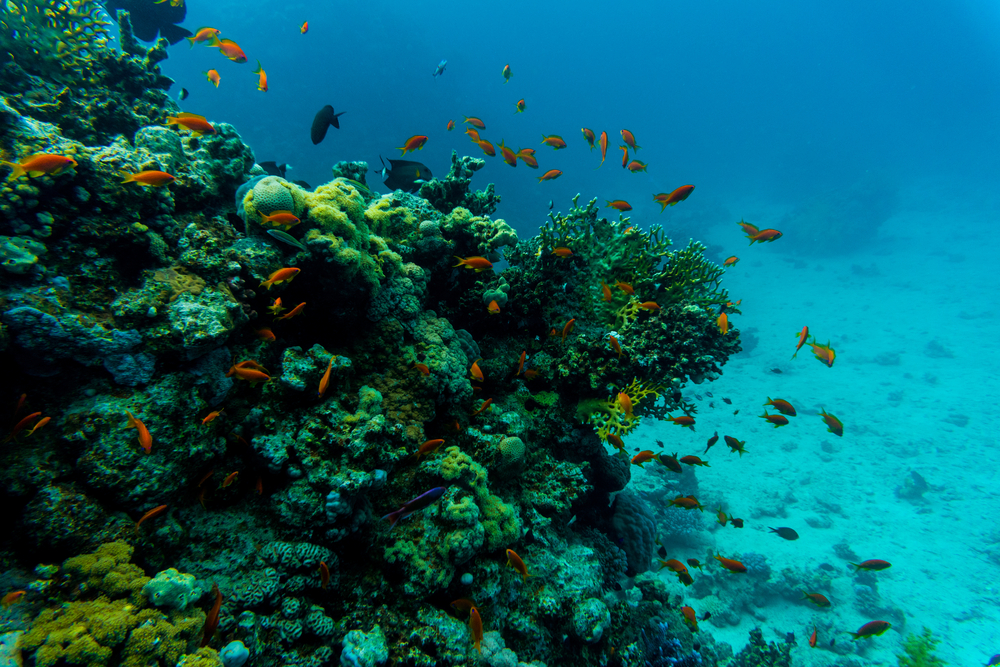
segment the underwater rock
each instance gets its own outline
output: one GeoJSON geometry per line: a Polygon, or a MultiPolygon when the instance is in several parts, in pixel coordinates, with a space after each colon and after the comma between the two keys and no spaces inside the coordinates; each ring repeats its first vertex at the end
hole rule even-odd
{"type": "Polygon", "coordinates": [[[24,632],[22,631],[13,631],[0,635],[0,667],[21,667],[23,663],[19,646],[19,641],[24,632]]]}
{"type": "Polygon", "coordinates": [[[133,142],[136,149],[146,149],[159,164],[163,171],[173,174],[177,173],[182,165],[186,166],[188,161],[185,155],[180,136],[177,132],[165,126],[157,125],[143,127],[135,134],[133,142]]]}
{"type": "Polygon", "coordinates": [[[24,535],[31,546],[48,554],[53,552],[67,554],[79,553],[99,535],[107,523],[107,515],[99,503],[71,485],[62,484],[44,486],[27,505],[22,516],[24,535]]]}
{"type": "Polygon", "coordinates": [[[345,178],[353,180],[365,185],[367,185],[366,176],[369,170],[369,166],[367,162],[361,161],[339,161],[332,166],[333,178],[345,178]]]}
{"type": "Polygon", "coordinates": [[[611,509],[612,515],[610,521],[610,535],[614,541],[618,541],[627,556],[629,577],[648,571],[655,549],[655,519],[647,503],[630,491],[623,491],[617,495],[611,509]]]}
{"type": "Polygon", "coordinates": [[[389,656],[385,638],[380,626],[376,624],[367,634],[357,629],[347,633],[343,641],[343,650],[340,661],[341,667],[372,667],[385,663],[389,656]]]}
{"type": "Polygon", "coordinates": [[[239,303],[220,291],[207,290],[197,295],[187,292],[181,294],[167,307],[171,333],[183,349],[188,359],[194,359],[224,344],[237,328],[244,325],[249,321],[239,303]]]}
{"type": "Polygon", "coordinates": [[[22,237],[8,237],[0,236],[0,266],[9,273],[16,275],[23,275],[36,270],[39,256],[44,255],[47,251],[45,245],[33,239],[22,237]]]}
{"type": "Polygon", "coordinates": [[[444,181],[436,178],[420,185],[419,196],[430,202],[435,209],[443,213],[449,213],[460,206],[477,216],[485,216],[493,213],[501,199],[491,182],[484,191],[470,192],[471,176],[485,165],[484,159],[463,156],[460,160],[453,149],[451,169],[444,181]]]}
{"type": "Polygon", "coordinates": [[[604,602],[596,598],[590,598],[574,606],[573,617],[573,626],[575,634],[583,641],[587,643],[595,643],[601,640],[604,633],[611,625],[611,616],[610,611],[604,602]]]}
{"type": "Polygon", "coordinates": [[[172,567],[160,572],[152,579],[143,586],[142,591],[152,605],[159,607],[167,607],[178,610],[185,610],[191,602],[200,596],[194,594],[195,579],[194,575],[182,573],[172,567]]]}

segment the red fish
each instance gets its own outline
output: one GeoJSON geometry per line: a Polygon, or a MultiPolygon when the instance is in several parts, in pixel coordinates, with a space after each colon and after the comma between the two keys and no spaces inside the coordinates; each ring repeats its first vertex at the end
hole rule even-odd
{"type": "Polygon", "coordinates": [[[491,405],[493,400],[492,398],[485,400],[478,410],[477,410],[470,416],[476,416],[485,411],[491,409],[491,405]]]}
{"type": "Polygon", "coordinates": [[[820,593],[811,593],[805,592],[802,599],[808,600],[817,606],[823,608],[832,606],[830,600],[820,593]]]}
{"type": "Polygon", "coordinates": [[[843,423],[835,416],[826,412],[822,409],[820,415],[828,427],[828,431],[840,437],[843,437],[843,423]]]}
{"type": "Polygon", "coordinates": [[[137,419],[128,411],[126,411],[128,421],[127,422],[127,428],[136,428],[138,432],[138,438],[140,446],[149,454],[152,448],[152,436],[142,421],[137,419]]]}
{"type": "Polygon", "coordinates": [[[557,178],[562,175],[562,171],[555,169],[553,169],[548,171],[540,177],[538,177],[538,182],[544,181],[553,180],[557,178]]]}
{"type": "Polygon", "coordinates": [[[218,89],[221,79],[220,75],[216,69],[211,69],[206,72],[203,72],[208,80],[218,89]]]}
{"type": "Polygon", "coordinates": [[[804,326],[801,332],[797,334],[798,338],[795,352],[792,358],[793,359],[797,356],[797,352],[805,345],[809,335],[809,330],[808,326],[804,326]]]}
{"type": "Polygon", "coordinates": [[[240,63],[246,63],[247,57],[243,51],[236,42],[228,39],[219,39],[218,35],[214,35],[209,42],[209,46],[219,48],[221,53],[233,62],[240,63]]]}
{"type": "Polygon", "coordinates": [[[45,417],[40,420],[26,433],[26,437],[30,437],[37,431],[43,427],[51,421],[51,417],[45,417]]]}
{"type": "Polygon", "coordinates": [[[540,143],[548,145],[552,147],[556,150],[559,150],[567,147],[566,143],[561,136],[557,135],[543,135],[543,141],[540,143]]]}
{"type": "Polygon", "coordinates": [[[212,638],[218,625],[220,612],[222,601],[222,596],[217,584],[213,583],[212,588],[212,594],[215,598],[212,606],[206,617],[203,628],[203,635],[201,641],[201,646],[203,647],[208,645],[212,638]]]}
{"type": "Polygon", "coordinates": [[[693,455],[687,455],[678,460],[684,464],[691,466],[697,466],[710,467],[708,463],[704,461],[697,456],[693,455]]]}
{"type": "Polygon", "coordinates": [[[568,335],[573,329],[575,324],[575,317],[566,322],[562,330],[561,337],[561,341],[564,345],[567,334],[568,335]]]}
{"type": "Polygon", "coordinates": [[[585,138],[589,145],[591,151],[594,150],[596,137],[594,132],[587,128],[582,128],[582,132],[585,138]]]}
{"type": "Polygon", "coordinates": [[[145,520],[153,518],[162,514],[168,509],[168,505],[164,504],[154,508],[146,512],[139,520],[136,524],[136,529],[138,529],[145,520]]]}
{"type": "Polygon", "coordinates": [[[609,335],[609,341],[613,350],[614,350],[619,358],[620,358],[623,352],[620,344],[617,338],[613,335],[609,335]]]}
{"type": "Polygon", "coordinates": [[[470,616],[469,625],[472,638],[475,648],[480,655],[482,654],[481,644],[483,637],[483,626],[481,618],[478,611],[474,606],[470,610],[470,616]]]}
{"type": "Polygon", "coordinates": [[[505,84],[508,82],[512,75],[511,69],[509,64],[506,64],[503,69],[502,74],[505,80],[504,83],[505,84]]]}
{"type": "Polygon", "coordinates": [[[463,598],[454,601],[449,605],[454,609],[460,613],[472,612],[470,611],[477,606],[473,600],[463,598]]]}
{"type": "MultiPolygon", "coordinates": [[[[13,605],[21,601],[26,594],[25,590],[11,592],[4,595],[0,603],[4,609],[8,609],[13,605]]],[[[20,664],[20,659],[12,660],[12,664],[20,664]]]]}
{"type": "Polygon", "coordinates": [[[599,139],[598,143],[600,147],[601,151],[602,158],[601,163],[598,168],[603,165],[604,160],[605,162],[608,141],[607,132],[602,132],[599,139]]]}
{"type": "Polygon", "coordinates": [[[454,121],[453,120],[449,120],[447,124],[446,128],[448,131],[452,131],[454,129],[455,125],[454,121]]]}
{"type": "Polygon", "coordinates": [[[261,340],[267,343],[276,341],[276,337],[273,332],[270,328],[265,327],[263,328],[254,330],[255,335],[261,340]]]}
{"type": "Polygon", "coordinates": [[[425,441],[414,455],[418,462],[422,457],[433,453],[439,449],[444,443],[444,439],[434,439],[425,441]]]}
{"type": "Polygon", "coordinates": [[[215,134],[216,131],[213,125],[207,121],[205,117],[196,114],[182,112],[174,116],[168,116],[164,125],[178,125],[186,128],[192,132],[194,136],[201,136],[204,134],[215,134]]]}
{"type": "Polygon", "coordinates": [[[466,268],[475,270],[476,272],[480,272],[493,269],[493,264],[484,257],[476,256],[464,258],[453,256],[460,261],[451,268],[456,268],[462,266],[466,268]]]}
{"type": "Polygon", "coordinates": [[[717,523],[724,527],[727,525],[728,519],[720,504],[720,507],[717,512],[717,523]]]}
{"type": "Polygon", "coordinates": [[[829,341],[826,345],[822,345],[812,342],[809,344],[813,351],[815,358],[819,360],[829,367],[833,366],[836,356],[834,349],[830,346],[829,341]]]}
{"type": "Polygon", "coordinates": [[[601,283],[602,295],[602,300],[608,302],[612,301],[612,294],[610,289],[602,279],[601,283]]]}
{"type": "Polygon", "coordinates": [[[201,420],[201,425],[207,425],[224,413],[224,409],[219,409],[221,410],[212,411],[201,420]]]}
{"type": "Polygon", "coordinates": [[[737,223],[748,237],[748,238],[759,233],[760,230],[754,225],[746,222],[742,220],[738,223],[737,223]]]}
{"type": "Polygon", "coordinates": [[[724,438],[726,443],[730,448],[732,453],[739,452],[741,458],[743,453],[747,453],[747,450],[744,449],[745,441],[740,441],[733,437],[726,435],[724,438]]]}
{"type": "Polygon", "coordinates": [[[264,92],[268,92],[267,76],[265,71],[263,70],[259,60],[257,69],[252,72],[258,75],[259,78],[258,83],[258,90],[264,92]]]}
{"type": "Polygon", "coordinates": [[[517,157],[513,150],[505,146],[503,140],[501,140],[500,145],[500,149],[504,162],[513,167],[517,167],[517,157]]]}
{"type": "Polygon", "coordinates": [[[625,144],[631,148],[633,152],[639,150],[641,147],[637,145],[634,136],[630,131],[626,129],[621,129],[621,135],[625,144]]]}
{"type": "Polygon", "coordinates": [[[415,363],[413,368],[419,371],[422,375],[426,376],[430,376],[430,371],[427,365],[420,363],[415,363]]]}
{"type": "Polygon", "coordinates": [[[406,153],[422,149],[428,140],[428,137],[424,135],[415,135],[407,139],[403,147],[397,148],[402,151],[402,155],[405,155],[406,153]]]}
{"type": "Polygon", "coordinates": [[[706,455],[710,448],[715,445],[719,438],[717,430],[712,437],[707,441],[706,451],[704,452],[706,455]]]}
{"type": "Polygon", "coordinates": [[[679,426],[689,428],[694,431],[695,422],[694,418],[686,415],[675,417],[673,417],[668,414],[668,420],[679,426]]]}
{"type": "Polygon", "coordinates": [[[196,43],[209,41],[214,37],[220,34],[221,31],[217,29],[209,27],[203,27],[198,29],[192,37],[186,37],[192,49],[196,43]]]}
{"type": "Polygon", "coordinates": [[[480,137],[478,131],[472,128],[467,128],[463,133],[467,134],[472,142],[477,143],[480,141],[480,137]]]}
{"type": "Polygon", "coordinates": [[[875,621],[871,621],[865,624],[856,632],[849,632],[854,640],[882,635],[891,628],[891,623],[884,621],[879,620],[875,621]]]}
{"type": "Polygon", "coordinates": [[[695,185],[685,185],[677,188],[670,193],[662,193],[654,195],[654,201],[661,203],[661,214],[665,209],[667,205],[672,206],[677,204],[678,202],[686,200],[695,188],[695,185]]]}
{"type": "Polygon", "coordinates": [[[698,625],[695,611],[690,606],[682,606],[680,610],[684,619],[684,621],[691,628],[692,632],[698,632],[698,625]]]}
{"type": "Polygon", "coordinates": [[[524,99],[523,98],[516,102],[516,112],[514,113],[520,113],[524,111],[526,107],[526,104],[524,99]]]}
{"type": "Polygon", "coordinates": [[[19,433],[36,419],[41,416],[42,412],[36,412],[28,415],[20,420],[14,427],[11,433],[3,440],[6,442],[16,438],[19,433]]]}
{"type": "Polygon", "coordinates": [[[526,565],[522,559],[511,549],[507,549],[506,553],[508,560],[506,565],[513,567],[522,577],[525,582],[527,578],[531,576],[528,572],[526,565]]]}
{"type": "Polygon", "coordinates": [[[522,351],[519,360],[515,376],[521,375],[526,358],[526,351],[522,351]]]}
{"type": "Polygon", "coordinates": [[[321,587],[323,590],[327,590],[329,584],[330,574],[329,568],[325,562],[321,561],[318,567],[318,572],[320,576],[321,583],[321,587]]]}
{"type": "Polygon", "coordinates": [[[219,488],[226,488],[232,485],[237,479],[239,473],[238,471],[234,471],[225,478],[221,484],[219,488]]]}
{"type": "Polygon", "coordinates": [[[474,117],[463,117],[465,118],[464,122],[469,124],[480,130],[485,130],[486,126],[484,122],[478,118],[474,117]]]}
{"type": "Polygon", "coordinates": [[[766,420],[776,428],[786,425],[790,422],[788,419],[782,415],[778,414],[770,415],[765,409],[765,413],[759,417],[766,420]]]}
{"type": "Polygon", "coordinates": [[[750,245],[752,245],[756,242],[772,242],[783,236],[783,235],[780,231],[772,229],[764,229],[753,235],[747,235],[750,240],[750,245]]]}
{"type": "Polygon", "coordinates": [[[647,164],[637,160],[632,160],[634,161],[629,162],[626,168],[631,172],[634,173],[641,171],[646,173],[648,165],[647,164]]]}
{"type": "Polygon", "coordinates": [[[127,183],[134,182],[144,186],[159,187],[172,183],[177,179],[174,176],[165,172],[154,170],[149,170],[131,174],[123,173],[122,175],[126,177],[122,184],[127,183]]]}
{"type": "Polygon", "coordinates": [[[523,161],[529,168],[536,169],[538,168],[538,163],[536,159],[533,155],[534,151],[533,149],[520,149],[515,155],[523,161]]]}
{"type": "Polygon", "coordinates": [[[858,563],[848,563],[856,568],[855,571],[863,570],[874,571],[879,571],[887,569],[891,567],[891,563],[884,560],[875,559],[871,559],[858,563]]]}
{"type": "Polygon", "coordinates": [[[669,455],[661,453],[657,461],[662,465],[672,471],[679,474],[683,473],[683,469],[677,457],[677,454],[669,455]]]}
{"type": "Polygon", "coordinates": [[[814,625],[814,629],[808,641],[810,647],[815,648],[817,643],[817,629],[814,625]]]}
{"type": "Polygon", "coordinates": [[[607,207],[613,208],[621,212],[626,212],[632,210],[632,206],[626,201],[622,200],[615,200],[613,201],[607,200],[607,207]]]}
{"type": "Polygon", "coordinates": [[[330,378],[332,367],[332,363],[334,358],[332,354],[328,364],[328,365],[320,381],[318,389],[318,398],[322,398],[329,386],[330,382],[330,378]]]}
{"type": "Polygon", "coordinates": [[[631,399],[626,392],[619,392],[617,396],[617,402],[623,412],[628,416],[633,416],[633,404],[631,399]]]}
{"type": "Polygon", "coordinates": [[[703,507],[695,496],[680,496],[670,500],[669,504],[672,506],[681,507],[682,509],[689,510],[698,509],[699,511],[703,511],[703,507]]]}
{"type": "Polygon", "coordinates": [[[618,288],[623,292],[629,295],[634,295],[634,289],[631,284],[620,281],[616,281],[614,286],[618,288]]]}
{"type": "Polygon", "coordinates": [[[747,573],[747,568],[739,561],[734,559],[730,559],[715,555],[714,558],[719,561],[724,568],[734,573],[747,573]]]}
{"type": "Polygon", "coordinates": [[[797,414],[796,410],[788,401],[781,399],[772,399],[768,396],[765,406],[772,406],[779,412],[784,415],[791,416],[796,416],[797,414]]]}
{"type": "Polygon", "coordinates": [[[607,438],[608,442],[610,443],[623,454],[627,453],[626,452],[625,447],[621,437],[613,433],[608,433],[607,438]]]}
{"type": "Polygon", "coordinates": [[[723,267],[735,266],[739,262],[739,258],[735,256],[729,256],[723,263],[723,267]]]}
{"type": "Polygon", "coordinates": [[[656,302],[650,301],[639,303],[639,307],[651,312],[660,311],[660,306],[656,302]]]}
{"type": "Polygon", "coordinates": [[[486,155],[492,157],[496,155],[496,150],[492,143],[487,140],[477,140],[476,142],[486,155]]]}

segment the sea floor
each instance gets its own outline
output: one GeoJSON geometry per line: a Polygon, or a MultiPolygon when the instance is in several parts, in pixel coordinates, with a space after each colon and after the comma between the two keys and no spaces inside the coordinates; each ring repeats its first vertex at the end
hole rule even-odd
{"type": "MultiPolygon", "coordinates": [[[[709,619],[702,628],[737,651],[746,644],[748,631],[759,624],[770,641],[794,632],[797,639],[796,664],[828,665],[838,657],[827,643],[852,641],[847,633],[872,620],[855,609],[852,568],[832,548],[843,541],[861,558],[890,560],[892,568],[875,574],[883,604],[904,611],[906,624],[867,641],[859,655],[873,664],[895,665],[904,637],[928,627],[941,641],[937,654],[953,665],[984,665],[1000,648],[1000,505],[997,498],[1000,456],[996,431],[1000,385],[995,379],[996,325],[1000,280],[987,268],[995,258],[996,202],[981,202],[978,210],[953,204],[929,207],[917,202],[882,226],[878,242],[847,257],[793,257],[772,246],[746,247],[736,230],[722,230],[712,239],[741,257],[724,281],[733,299],[744,299],[731,324],[760,338],[756,347],[731,359],[716,382],[688,386],[684,394],[698,406],[696,433],[667,423],[646,422],[626,444],[631,449],[662,449],[701,456],[713,431],[745,439],[748,453],[741,458],[719,443],[705,457],[712,467],[696,470],[702,496],[722,499],[730,514],[747,518],[744,530],[712,526],[692,556],[703,556],[706,546],[723,555],[752,551],[764,554],[775,573],[784,568],[836,564],[830,610],[778,598],[759,601],[759,608],[737,627],[714,627],[709,619]],[[832,369],[815,359],[807,346],[792,360],[797,334],[805,324],[823,344],[829,340],[838,355],[832,369]],[[759,417],[768,397],[788,399],[800,413],[786,426],[775,428],[759,417]],[[838,635],[821,638],[816,650],[806,644],[815,618],[831,619],[838,635]],[[843,438],[828,432],[818,413],[821,408],[838,416],[844,425],[843,438]],[[767,531],[771,526],[792,526],[801,538],[788,542],[767,531]],[[928,483],[924,493],[913,493],[914,471],[928,483]]],[[[714,506],[706,509],[706,525],[714,519],[714,506]]]]}

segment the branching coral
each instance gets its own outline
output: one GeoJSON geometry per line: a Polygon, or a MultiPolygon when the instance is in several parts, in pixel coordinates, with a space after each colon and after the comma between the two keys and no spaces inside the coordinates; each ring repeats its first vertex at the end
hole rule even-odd
{"type": "Polygon", "coordinates": [[[705,245],[693,240],[684,249],[668,253],[664,267],[652,277],[656,286],[655,299],[661,308],[681,302],[696,305],[720,304],[728,302],[728,294],[720,285],[724,270],[704,257],[705,245]]]}
{"type": "Polygon", "coordinates": [[[595,399],[586,399],[580,402],[577,411],[578,418],[582,421],[596,425],[598,436],[606,442],[610,433],[620,437],[629,434],[639,425],[640,418],[635,412],[642,401],[651,395],[653,396],[650,404],[658,398],[663,388],[634,378],[630,384],[621,391],[630,398],[632,411],[625,411],[616,392],[607,400],[595,399]]]}

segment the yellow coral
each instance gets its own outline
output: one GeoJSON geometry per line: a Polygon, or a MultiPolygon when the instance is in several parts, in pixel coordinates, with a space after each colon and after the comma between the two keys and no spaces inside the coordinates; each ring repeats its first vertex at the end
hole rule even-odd
{"type": "Polygon", "coordinates": [[[651,394],[656,400],[662,387],[641,381],[635,378],[622,392],[630,398],[633,410],[631,414],[627,414],[622,408],[616,392],[608,400],[594,399],[584,399],[578,404],[577,415],[581,422],[595,424],[598,436],[605,442],[611,433],[620,436],[627,435],[638,426],[640,419],[635,412],[641,402],[651,394]]]}
{"type": "Polygon", "coordinates": [[[441,476],[448,481],[455,481],[473,490],[485,489],[487,478],[487,472],[485,468],[476,462],[468,455],[462,452],[458,446],[451,446],[445,449],[445,456],[441,459],[440,466],[441,476]]]}
{"type": "Polygon", "coordinates": [[[63,565],[64,571],[71,576],[85,579],[87,588],[99,591],[113,597],[132,595],[137,601],[141,599],[141,589],[150,580],[139,567],[130,563],[133,548],[125,542],[117,541],[101,545],[96,552],[67,559],[63,565]]]}
{"type": "Polygon", "coordinates": [[[479,503],[483,518],[482,522],[485,532],[487,550],[492,551],[498,550],[507,546],[520,538],[521,526],[519,517],[514,507],[503,502],[498,496],[489,495],[479,503]]]}
{"type": "Polygon", "coordinates": [[[415,231],[417,220],[406,206],[393,206],[393,202],[396,201],[392,195],[386,195],[371,204],[365,212],[365,217],[373,232],[382,235],[397,239],[403,239],[415,231]]]}

